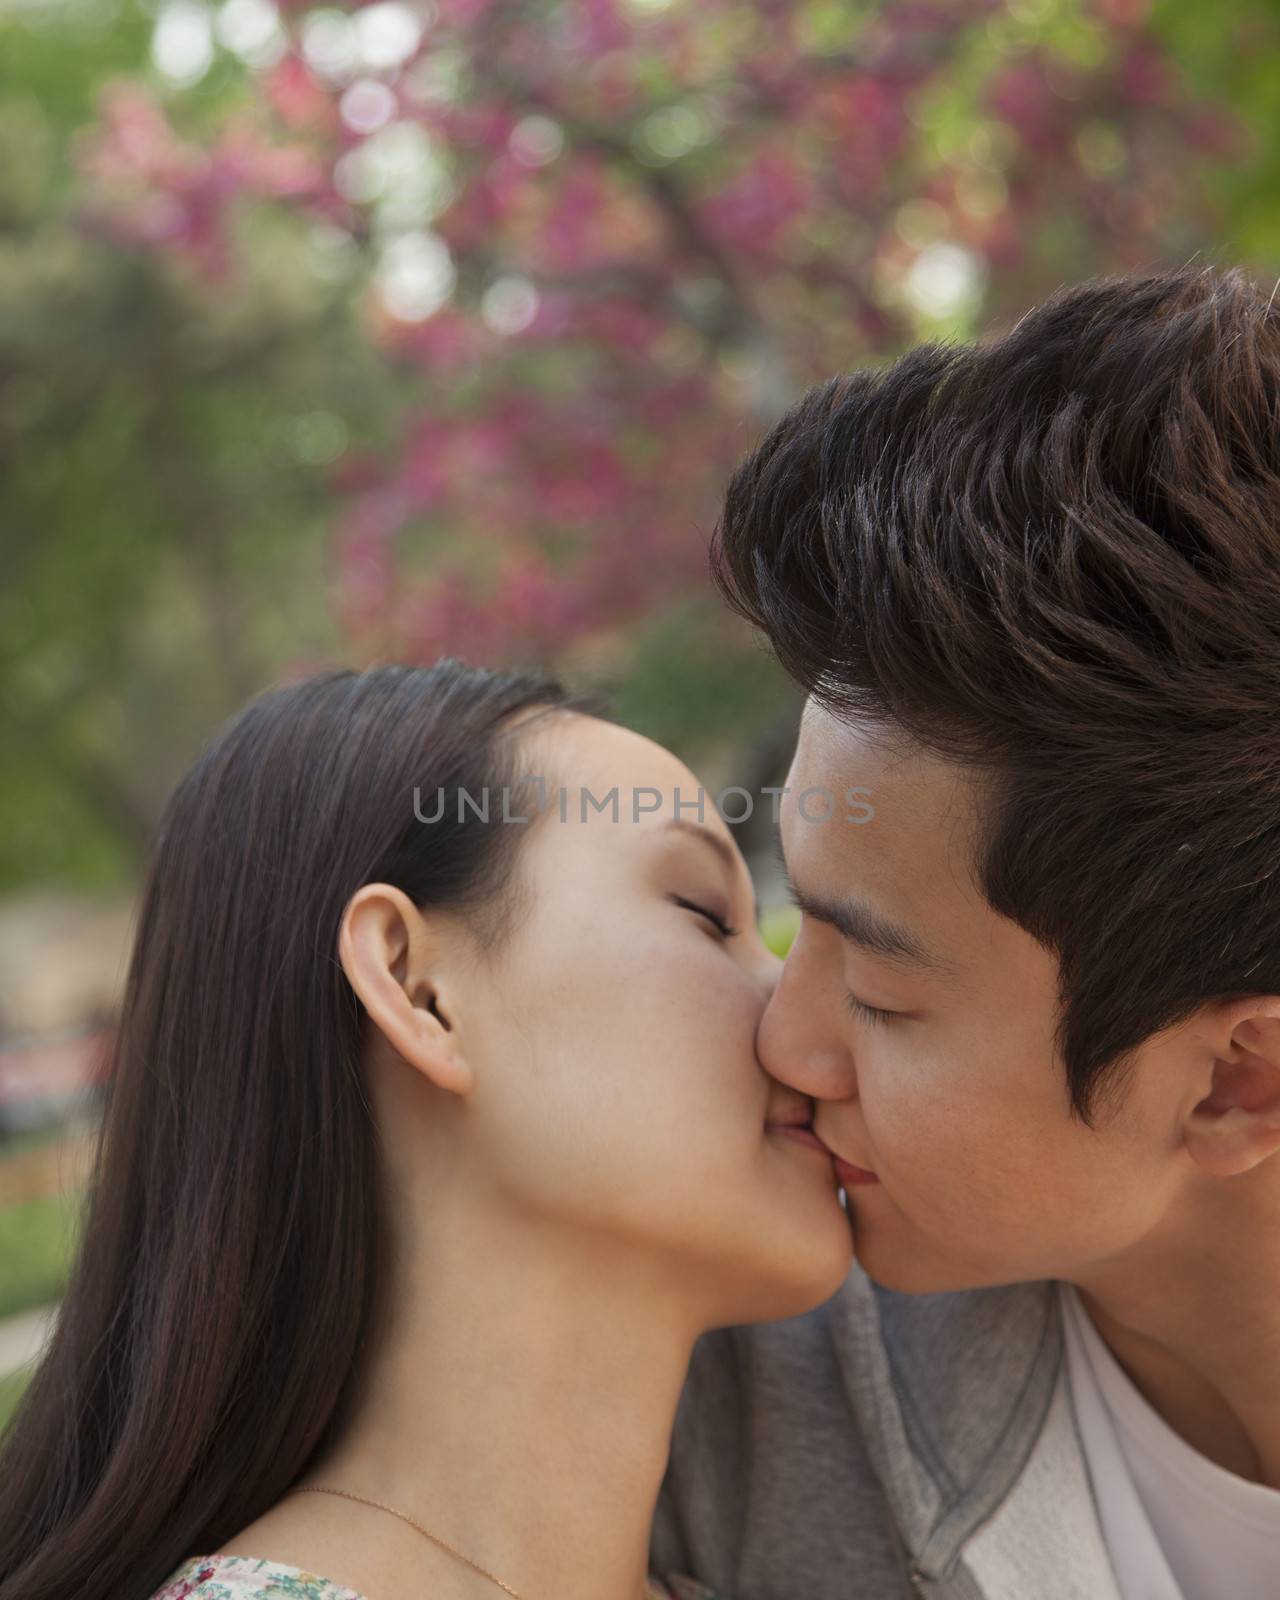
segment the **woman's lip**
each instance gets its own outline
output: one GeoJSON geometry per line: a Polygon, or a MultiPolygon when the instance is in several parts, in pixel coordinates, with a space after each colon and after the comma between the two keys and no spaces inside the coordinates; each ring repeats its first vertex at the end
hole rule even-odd
{"type": "Polygon", "coordinates": [[[770,1123],[766,1125],[770,1130],[780,1132],[820,1152],[830,1159],[832,1152],[816,1135],[812,1127],[801,1124],[786,1124],[770,1123]]]}
{"type": "Polygon", "coordinates": [[[874,1184],[880,1181],[874,1173],[856,1166],[836,1156],[834,1162],[837,1177],[842,1185],[847,1188],[852,1186],[874,1184]]]}

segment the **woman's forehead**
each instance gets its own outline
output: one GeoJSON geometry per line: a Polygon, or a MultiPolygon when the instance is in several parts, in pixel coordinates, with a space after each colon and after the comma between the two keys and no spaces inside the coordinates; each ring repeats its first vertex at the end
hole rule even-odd
{"type": "Polygon", "coordinates": [[[628,791],[640,787],[659,787],[669,796],[677,785],[685,796],[694,794],[698,780],[680,759],[653,740],[624,727],[589,715],[575,714],[544,725],[530,739],[530,755],[542,755],[550,771],[534,774],[570,791],[588,787],[596,796],[617,786],[624,800],[631,800],[628,791]]]}

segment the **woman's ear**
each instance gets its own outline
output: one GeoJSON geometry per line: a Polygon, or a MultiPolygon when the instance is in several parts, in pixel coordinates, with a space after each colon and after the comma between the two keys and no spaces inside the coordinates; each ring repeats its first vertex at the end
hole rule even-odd
{"type": "Polygon", "coordinates": [[[1280,1149],[1280,996],[1262,996],[1220,1007],[1217,1013],[1223,1034],[1216,1047],[1209,1092],[1197,1102],[1183,1127],[1187,1150],[1205,1172],[1230,1177],[1252,1169],[1280,1149]]]}
{"type": "Polygon", "coordinates": [[[444,943],[439,929],[431,926],[404,892],[386,883],[363,884],[347,904],[339,930],[338,955],[346,976],[371,1019],[393,1050],[442,1089],[465,1096],[472,1088],[472,1070],[460,1051],[457,1031],[441,970],[444,943]]]}

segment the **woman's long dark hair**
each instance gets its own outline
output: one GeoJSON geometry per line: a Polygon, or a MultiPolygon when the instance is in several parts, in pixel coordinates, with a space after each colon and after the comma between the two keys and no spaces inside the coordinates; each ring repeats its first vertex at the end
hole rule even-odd
{"type": "Polygon", "coordinates": [[[521,714],[586,707],[546,680],[496,675],[444,660],[432,667],[327,672],[262,695],[214,739],[174,792],[161,819],[143,891],[76,1264],[53,1333],[0,1449],[0,1600],[145,1600],[188,1556],[212,1551],[271,1507],[347,1420],[385,1283],[377,1133],[362,1081],[362,1009],[336,957],[338,928],[349,897],[365,882],[388,881],[422,907],[501,909],[524,827],[500,822],[501,786],[518,787],[521,714]],[[430,826],[439,794],[492,795],[490,824],[452,802],[430,826]]]}

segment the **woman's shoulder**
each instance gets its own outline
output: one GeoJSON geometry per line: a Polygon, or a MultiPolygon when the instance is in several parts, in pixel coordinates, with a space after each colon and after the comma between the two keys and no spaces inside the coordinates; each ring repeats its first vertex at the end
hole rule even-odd
{"type": "Polygon", "coordinates": [[[366,1600],[363,1595],[314,1573],[286,1564],[251,1557],[221,1554],[188,1558],[173,1573],[150,1600],[366,1600]]]}
{"type": "MultiPolygon", "coordinates": [[[[190,1557],[170,1575],[163,1587],[154,1593],[150,1600],[365,1600],[365,1596],[321,1576],[287,1564],[233,1554],[190,1557]]],[[[665,1572],[651,1575],[651,1587],[666,1600],[720,1600],[707,1585],[683,1574],[665,1572]]]]}

